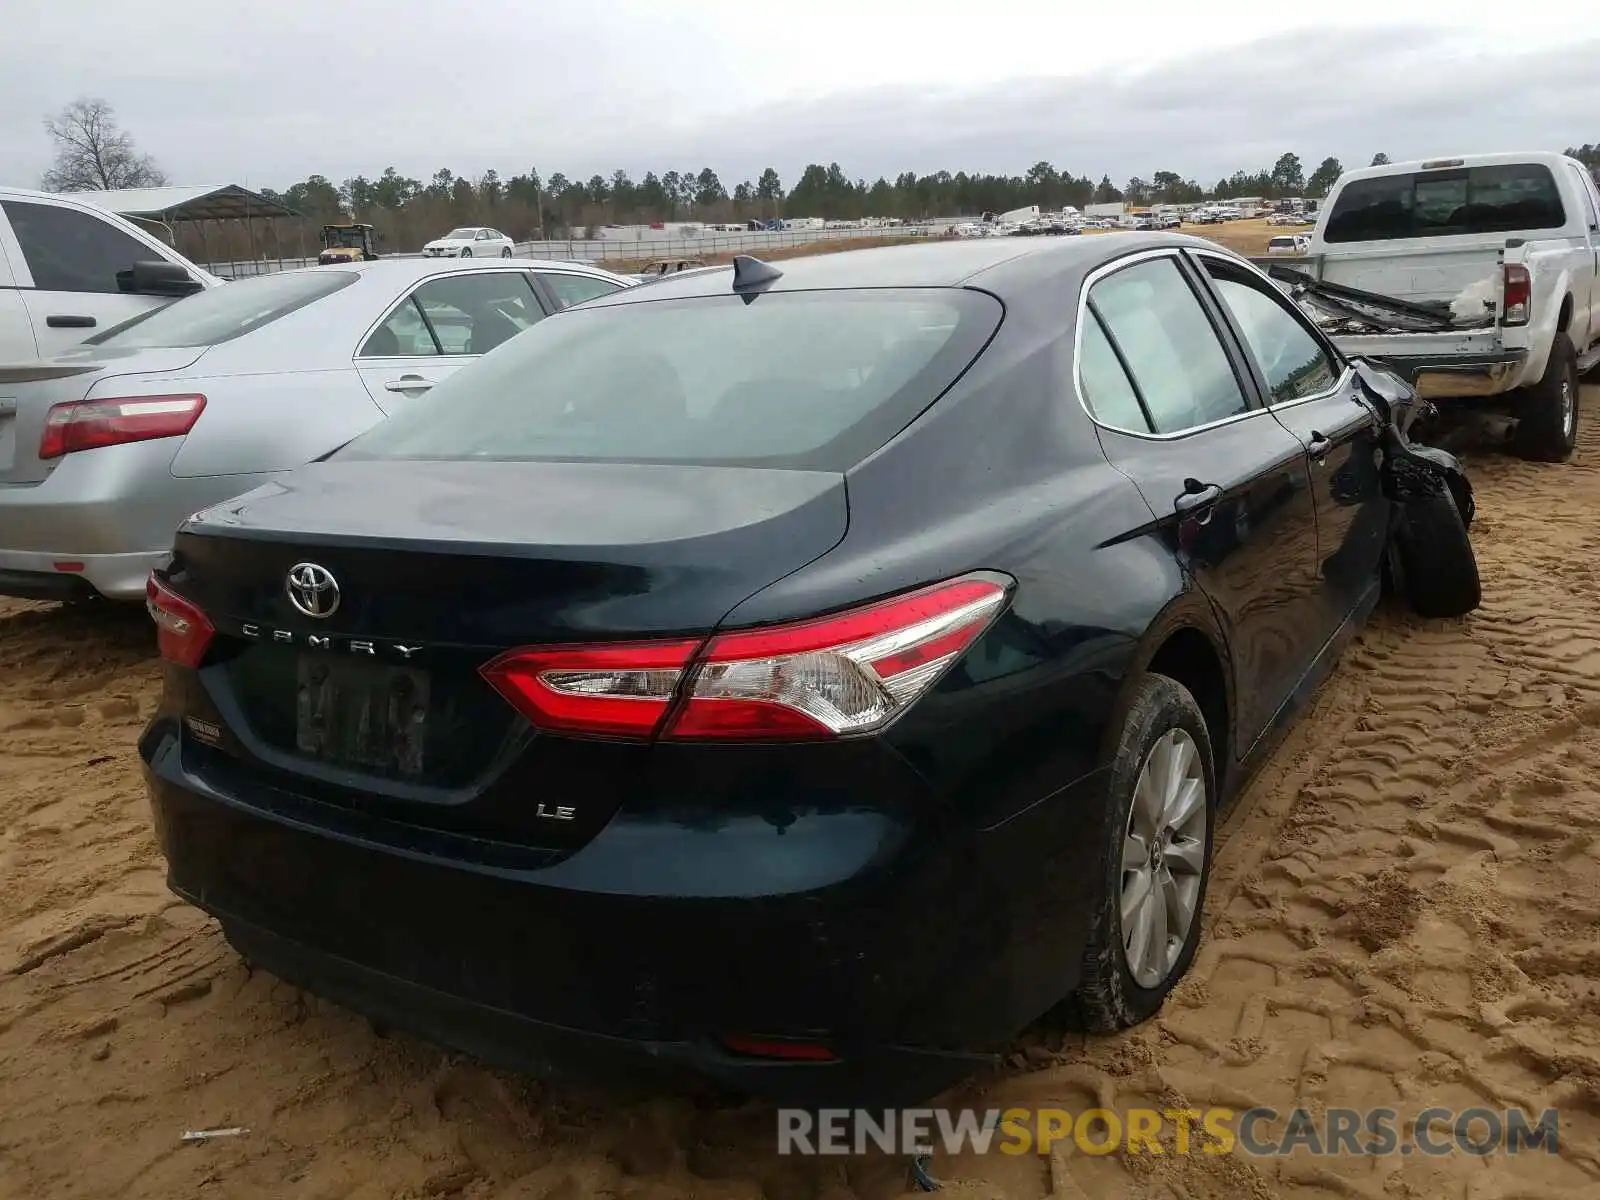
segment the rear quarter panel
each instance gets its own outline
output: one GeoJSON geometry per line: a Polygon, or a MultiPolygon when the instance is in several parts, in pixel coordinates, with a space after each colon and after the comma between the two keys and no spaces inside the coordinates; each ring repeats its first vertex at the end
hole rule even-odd
{"type": "Polygon", "coordinates": [[[257,474],[290,470],[332,450],[379,422],[385,416],[371,399],[353,366],[326,370],[194,378],[183,382],[183,389],[206,395],[207,405],[173,461],[172,474],[180,477],[257,474]]]}
{"type": "MultiPolygon", "coordinates": [[[[1009,305],[1002,332],[957,385],[892,442],[847,475],[851,525],[842,544],[813,564],[752,597],[728,614],[728,625],[759,623],[835,608],[979,569],[1002,571],[1019,581],[1009,611],[942,682],[891,729],[889,740],[945,794],[964,824],[995,827],[1104,764],[1107,736],[1123,681],[1158,617],[1174,603],[1198,598],[1156,533],[1154,517],[1133,484],[1108,463],[1070,382],[1076,285],[1057,280],[1033,305],[1009,305]]],[[[1209,607],[1196,603],[1196,621],[1211,621],[1209,607]]]]}
{"type": "Polygon", "coordinates": [[[956,387],[881,451],[848,474],[850,530],[836,549],[733,609],[727,621],[737,625],[822,611],[980,569],[1003,572],[1018,581],[1009,608],[938,683],[883,735],[884,742],[926,782],[929,798],[921,820],[959,918],[945,920],[903,967],[908,985],[926,996],[917,1019],[928,1027],[1015,1029],[1057,1003],[1077,982],[1087,919],[1099,882],[1108,810],[1106,769],[1128,687],[1167,631],[1195,626],[1219,649],[1214,616],[1156,535],[1154,516],[1132,483],[1110,465],[1069,381],[1078,280],[1067,277],[1023,305],[1010,300],[1001,333],[956,387]]]}

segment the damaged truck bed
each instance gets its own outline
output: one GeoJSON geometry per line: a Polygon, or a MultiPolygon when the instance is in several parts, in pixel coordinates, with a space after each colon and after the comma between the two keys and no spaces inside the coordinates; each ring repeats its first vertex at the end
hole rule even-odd
{"type": "Polygon", "coordinates": [[[1423,396],[1461,398],[1492,396],[1508,390],[1507,380],[1516,377],[1527,360],[1526,347],[1506,345],[1497,320],[1502,285],[1500,275],[1488,275],[1464,288],[1449,301],[1413,302],[1318,279],[1303,270],[1272,262],[1266,271],[1347,355],[1379,360],[1414,384],[1423,396]]]}

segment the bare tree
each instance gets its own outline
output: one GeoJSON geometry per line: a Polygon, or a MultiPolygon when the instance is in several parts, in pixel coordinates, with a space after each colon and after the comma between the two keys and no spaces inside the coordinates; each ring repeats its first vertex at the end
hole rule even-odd
{"type": "Polygon", "coordinates": [[[101,98],[79,98],[43,123],[56,148],[55,165],[42,176],[42,189],[57,192],[109,190],[159,186],[167,181],[150,155],[137,153],[130,136],[118,126],[112,106],[101,98]]]}

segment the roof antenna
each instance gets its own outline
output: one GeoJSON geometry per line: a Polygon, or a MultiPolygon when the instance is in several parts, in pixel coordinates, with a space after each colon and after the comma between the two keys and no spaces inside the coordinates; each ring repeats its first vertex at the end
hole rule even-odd
{"type": "Polygon", "coordinates": [[[756,290],[782,277],[783,272],[776,267],[749,255],[736,255],[733,260],[734,275],[733,288],[736,293],[756,290]]]}

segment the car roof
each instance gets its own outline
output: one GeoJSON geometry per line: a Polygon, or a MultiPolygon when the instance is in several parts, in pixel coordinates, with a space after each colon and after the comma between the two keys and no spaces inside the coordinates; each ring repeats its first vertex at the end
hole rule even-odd
{"type": "MultiPolygon", "coordinates": [[[[870,248],[785,259],[771,263],[784,274],[761,290],[775,292],[859,288],[978,287],[1000,294],[1038,279],[1041,273],[1085,273],[1124,254],[1164,246],[1188,246],[1233,254],[1210,240],[1166,231],[1116,233],[1073,239],[1035,239],[1005,238],[965,239],[870,248]]],[[[733,269],[731,264],[666,276],[648,285],[587,302],[584,309],[678,298],[729,294],[733,269]]]]}
{"type": "Polygon", "coordinates": [[[337,263],[303,268],[312,271],[354,271],[366,275],[403,281],[426,278],[431,275],[476,270],[530,269],[556,272],[579,273],[614,280],[631,285],[634,281],[592,264],[565,261],[515,258],[419,258],[382,258],[372,261],[342,264],[337,263]]]}

